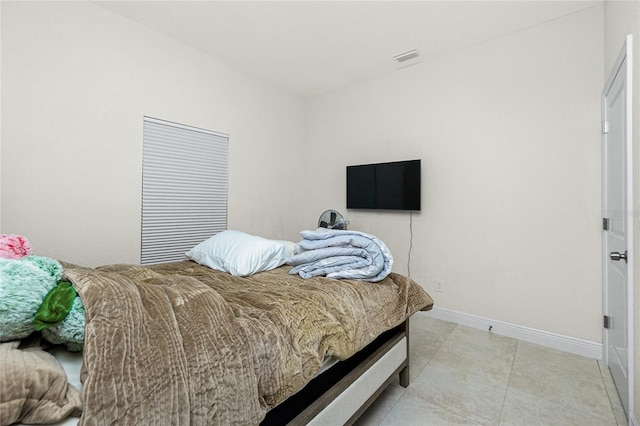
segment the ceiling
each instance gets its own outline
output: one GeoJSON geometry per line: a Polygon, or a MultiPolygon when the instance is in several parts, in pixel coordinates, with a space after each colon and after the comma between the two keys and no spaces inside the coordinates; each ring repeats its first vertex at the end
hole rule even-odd
{"type": "Polygon", "coordinates": [[[322,1],[148,1],[95,1],[98,5],[145,25],[215,57],[239,69],[305,97],[329,91],[358,80],[373,77],[453,51],[601,4],[601,1],[322,1]],[[422,56],[400,64],[392,57],[415,48],[422,56]]]}

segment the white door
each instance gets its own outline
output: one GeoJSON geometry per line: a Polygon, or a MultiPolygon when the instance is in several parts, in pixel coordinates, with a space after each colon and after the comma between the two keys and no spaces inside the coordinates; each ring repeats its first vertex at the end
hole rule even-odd
{"type": "Polygon", "coordinates": [[[603,287],[605,323],[603,357],[609,367],[625,410],[629,415],[633,402],[633,245],[632,153],[631,78],[631,36],[629,36],[606,84],[602,94],[603,137],[603,287]]]}

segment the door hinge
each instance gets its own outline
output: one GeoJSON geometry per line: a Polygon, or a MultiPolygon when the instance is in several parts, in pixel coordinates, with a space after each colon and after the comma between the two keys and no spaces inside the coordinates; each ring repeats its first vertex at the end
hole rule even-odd
{"type": "Polygon", "coordinates": [[[610,225],[609,218],[603,218],[602,221],[602,226],[603,230],[608,231],[610,229],[610,225]]]}
{"type": "Polygon", "coordinates": [[[610,317],[605,315],[603,318],[603,325],[605,329],[609,329],[611,324],[610,317]]]}
{"type": "Polygon", "coordinates": [[[601,128],[602,134],[606,134],[609,133],[609,122],[605,120],[606,121],[602,121],[601,126],[601,128]]]}

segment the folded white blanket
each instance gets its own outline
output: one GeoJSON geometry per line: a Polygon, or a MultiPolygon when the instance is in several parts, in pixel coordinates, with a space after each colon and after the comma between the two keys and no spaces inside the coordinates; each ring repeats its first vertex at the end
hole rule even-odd
{"type": "Polygon", "coordinates": [[[325,275],[329,278],[342,279],[356,279],[365,281],[376,282],[386,277],[391,271],[393,258],[387,246],[375,236],[357,231],[319,228],[315,231],[301,231],[302,240],[297,244],[293,256],[288,263],[293,266],[289,274],[298,274],[303,278],[325,275]]]}

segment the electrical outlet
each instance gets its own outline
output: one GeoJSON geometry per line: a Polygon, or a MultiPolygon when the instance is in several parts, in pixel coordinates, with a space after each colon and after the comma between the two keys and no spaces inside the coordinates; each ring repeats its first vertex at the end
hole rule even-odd
{"type": "Polygon", "coordinates": [[[435,279],[434,282],[435,291],[440,292],[444,292],[444,285],[442,281],[438,279],[435,279]]]}

